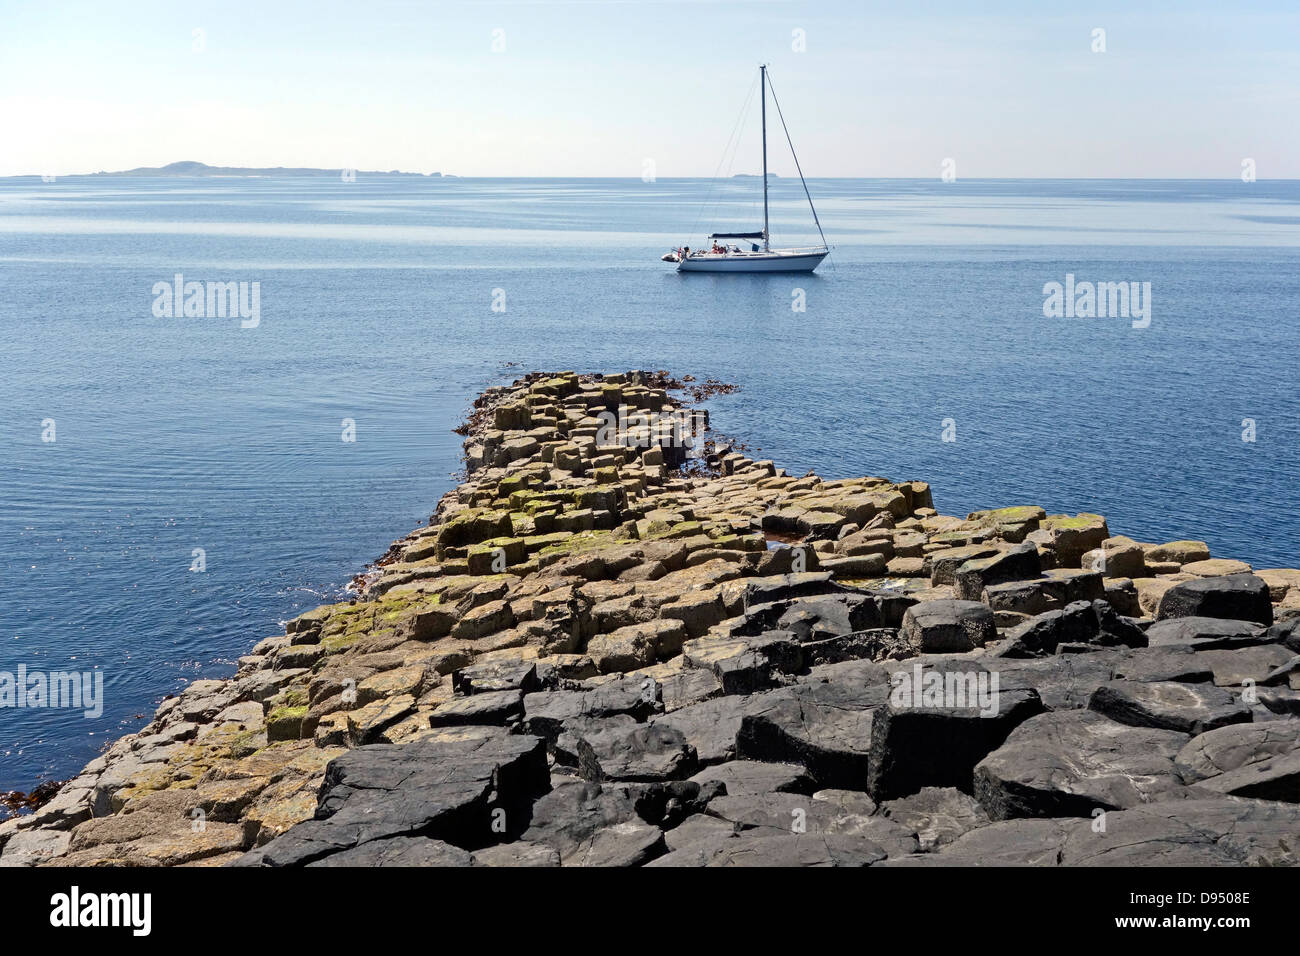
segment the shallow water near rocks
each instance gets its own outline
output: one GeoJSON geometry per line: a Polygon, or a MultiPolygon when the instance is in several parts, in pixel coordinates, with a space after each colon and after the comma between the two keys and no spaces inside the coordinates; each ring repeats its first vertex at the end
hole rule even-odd
{"type": "MultiPolygon", "coordinates": [[[[796,474],[928,479],[944,513],[1015,504],[1106,514],[1112,529],[1141,539],[1204,538],[1214,553],[1268,567],[1300,565],[1300,501],[1292,465],[1300,427],[1294,375],[1300,290],[1300,183],[810,181],[833,253],[815,276],[678,276],[658,255],[713,228],[751,228],[762,207],[751,180],[713,190],[714,216],[701,222],[708,181],[379,179],[349,184],[325,180],[12,180],[0,182],[0,306],[1,576],[0,670],[103,670],[106,697],[98,720],[68,709],[0,709],[0,791],[73,774],[108,741],[141,725],[162,697],[196,678],[231,674],[235,659],[286,619],[338,595],[351,577],[429,514],[458,471],[461,438],[451,432],[478,391],[532,369],[662,369],[739,384],[740,392],[708,400],[714,427],[796,474]],[[261,325],[249,330],[232,318],[155,319],[152,287],[174,277],[260,282],[261,325]],[[1151,282],[1151,327],[1135,330],[1128,319],[1045,319],[1043,285],[1077,279],[1151,282]],[[1256,442],[1242,442],[1243,419],[1255,420],[1256,442]],[[45,419],[55,421],[56,441],[42,442],[45,419]],[[355,442],[343,442],[344,418],[355,422],[355,442]],[[791,310],[801,288],[807,311],[791,310]],[[949,418],[957,440],[941,440],[949,418]]],[[[807,221],[796,182],[774,186],[773,226],[782,245],[811,239],[782,227],[807,221]]]]}

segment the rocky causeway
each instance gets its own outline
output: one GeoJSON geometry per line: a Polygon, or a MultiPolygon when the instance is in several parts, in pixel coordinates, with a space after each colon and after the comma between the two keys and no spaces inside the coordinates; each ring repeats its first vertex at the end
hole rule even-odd
{"type": "Polygon", "coordinates": [[[116,741],[36,812],[0,823],[0,866],[599,866],[1296,865],[1300,860],[1300,572],[1212,556],[1203,541],[1142,542],[1112,532],[1101,514],[1053,514],[1026,504],[949,517],[937,511],[927,482],[795,476],[712,433],[702,402],[723,387],[685,389],[661,372],[531,374],[478,396],[465,427],[465,480],[361,579],[355,599],[311,610],[252,648],[229,680],[198,680],[162,704],[144,729],[116,741]]]}

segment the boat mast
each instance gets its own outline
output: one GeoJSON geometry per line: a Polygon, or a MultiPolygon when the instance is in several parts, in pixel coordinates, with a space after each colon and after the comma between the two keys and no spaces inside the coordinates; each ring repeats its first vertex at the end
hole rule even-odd
{"type": "Polygon", "coordinates": [[[761,73],[762,135],[762,165],[764,212],[764,225],[763,234],[765,251],[770,250],[768,199],[768,184],[766,138],[766,65],[761,63],[760,68],[761,73]]]}

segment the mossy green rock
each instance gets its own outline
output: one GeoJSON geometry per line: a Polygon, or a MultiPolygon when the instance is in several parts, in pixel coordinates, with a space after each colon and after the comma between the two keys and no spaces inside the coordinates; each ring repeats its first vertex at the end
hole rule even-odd
{"type": "Polygon", "coordinates": [[[279,707],[273,710],[267,715],[266,726],[266,737],[269,742],[300,739],[302,732],[302,726],[308,712],[308,707],[304,704],[297,706],[289,706],[279,707]]]}
{"type": "Polygon", "coordinates": [[[984,526],[1013,525],[1036,523],[1042,522],[1047,516],[1045,510],[1038,506],[1013,506],[1009,507],[980,511],[969,514],[967,520],[972,521],[984,526]]]}
{"type": "Polygon", "coordinates": [[[504,537],[491,539],[470,548],[467,557],[469,574],[482,575],[505,572],[506,568],[524,561],[526,557],[525,539],[516,537],[504,537]]]}
{"type": "Polygon", "coordinates": [[[493,538],[511,536],[513,528],[509,512],[481,509],[467,509],[449,516],[440,526],[437,541],[437,548],[439,555],[445,553],[448,548],[467,545],[493,538]]]}

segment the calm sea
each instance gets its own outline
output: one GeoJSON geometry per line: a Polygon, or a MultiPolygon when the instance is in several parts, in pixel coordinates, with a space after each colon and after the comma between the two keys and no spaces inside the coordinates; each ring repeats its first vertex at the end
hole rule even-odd
{"type": "MultiPolygon", "coordinates": [[[[661,368],[739,383],[741,392],[711,402],[716,427],[794,472],[928,479],[944,512],[1017,504],[1105,513],[1113,529],[1147,540],[1203,537],[1216,553],[1267,567],[1300,565],[1300,493],[1295,482],[1297,314],[1300,297],[1300,182],[810,181],[833,253],[815,276],[680,276],[657,257],[716,228],[760,229],[759,181],[376,179],[331,179],[162,180],[98,178],[0,180],[0,583],[0,671],[100,670],[106,678],[103,717],[56,709],[0,709],[0,790],[72,775],[108,741],[141,725],[162,697],[196,678],[231,674],[234,660],[296,613],[337,597],[350,577],[428,515],[456,478],[460,439],[450,431],[478,390],[531,369],[661,368]],[[186,280],[260,282],[260,325],[243,329],[238,318],[156,318],[154,286],[181,273],[186,280]],[[1150,283],[1150,327],[1136,329],[1129,318],[1045,318],[1044,284],[1088,281],[1150,283]]],[[[812,224],[796,182],[774,183],[773,219],[776,238],[806,244],[812,224]]]]}

